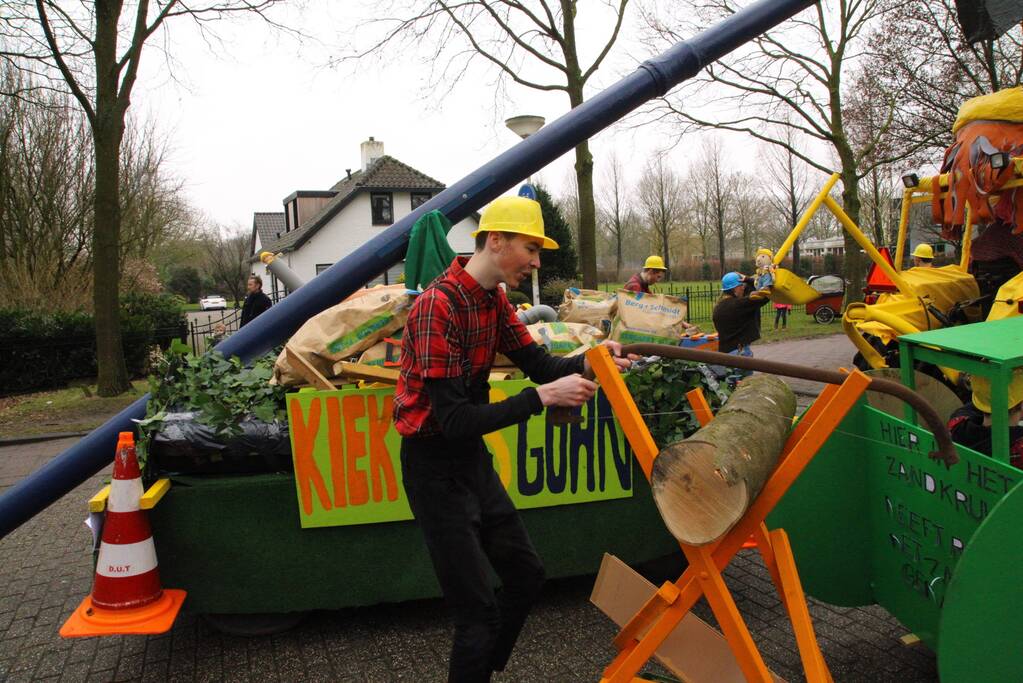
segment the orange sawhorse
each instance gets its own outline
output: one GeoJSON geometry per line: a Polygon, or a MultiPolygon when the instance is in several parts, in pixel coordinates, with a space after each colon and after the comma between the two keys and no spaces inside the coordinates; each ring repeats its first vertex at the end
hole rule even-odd
{"type": "MultiPolygon", "coordinates": [[[[619,653],[605,670],[602,680],[608,683],[627,683],[640,680],[635,676],[700,597],[705,596],[746,680],[769,683],[773,680],[720,574],[747,539],[753,535],[791,622],[807,680],[812,683],[833,681],[817,642],[786,533],[782,529],[768,530],[764,520],[869,385],[869,377],[854,370],[841,385],[828,385],[789,435],[776,468],[751,506],[734,528],[719,541],[705,546],[680,545],[690,564],[678,581],[665,583],[621,630],[613,641],[619,653]]],[[[586,354],[644,473],[649,481],[657,448],[635,404],[605,347],[599,345],[586,354]]],[[[689,397],[702,425],[712,417],[702,395],[689,397]]]]}

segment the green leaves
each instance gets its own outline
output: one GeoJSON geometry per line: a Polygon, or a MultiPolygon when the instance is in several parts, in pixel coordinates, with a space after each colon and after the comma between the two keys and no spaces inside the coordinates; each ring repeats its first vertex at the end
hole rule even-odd
{"type": "Polygon", "coordinates": [[[729,393],[726,387],[718,383],[712,371],[705,365],[679,360],[664,359],[625,374],[625,381],[657,445],[661,448],[690,436],[699,429],[699,424],[685,395],[688,391],[700,387],[715,412],[726,400],[729,393]]]}
{"type": "Polygon", "coordinates": [[[264,422],[286,419],[284,387],[267,383],[273,373],[273,365],[280,349],[273,351],[256,360],[251,368],[246,368],[237,357],[226,358],[216,350],[199,357],[188,354],[188,347],[172,346],[157,367],[157,373],[149,378],[151,398],[148,404],[146,418],[139,422],[141,437],[139,447],[140,458],[145,458],[151,436],[160,430],[165,415],[170,412],[198,412],[197,420],[215,430],[219,436],[229,437],[241,434],[240,423],[250,415],[264,422]]]}

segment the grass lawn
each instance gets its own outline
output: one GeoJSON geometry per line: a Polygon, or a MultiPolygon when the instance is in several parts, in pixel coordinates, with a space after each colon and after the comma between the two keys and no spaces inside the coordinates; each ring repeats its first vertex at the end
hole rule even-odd
{"type": "MultiPolygon", "coordinates": [[[[786,328],[773,330],[774,311],[770,311],[770,316],[765,315],[761,321],[761,339],[755,343],[760,344],[778,341],[842,334],[843,330],[839,318],[827,325],[817,323],[812,316],[806,315],[801,309],[795,309],[789,313],[786,328]]],[[[695,321],[702,332],[715,332],[713,325],[710,321],[695,321]]]]}
{"type": "Polygon", "coordinates": [[[133,384],[133,390],[119,396],[107,398],[97,396],[95,385],[87,387],[91,395],[87,397],[83,387],[74,387],[4,398],[0,398],[0,438],[6,438],[41,435],[51,433],[78,432],[91,430],[99,426],[143,395],[148,389],[147,380],[135,380],[133,384]]]}

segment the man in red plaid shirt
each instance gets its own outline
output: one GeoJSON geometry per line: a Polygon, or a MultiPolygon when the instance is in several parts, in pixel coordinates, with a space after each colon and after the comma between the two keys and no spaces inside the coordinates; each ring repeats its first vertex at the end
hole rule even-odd
{"type": "MultiPolygon", "coordinates": [[[[552,357],[532,340],[498,283],[514,288],[540,267],[540,250],[559,248],[544,232],[540,205],[526,197],[504,197],[494,201],[484,213],[476,234],[476,250],[471,258],[460,257],[415,300],[403,336],[401,366],[393,412],[397,430],[402,435],[401,458],[403,482],[410,507],[422,530],[439,582],[456,624],[448,681],[489,681],[493,671],[503,670],[531,606],[544,582],[544,569],[521,520],[495,470],[482,435],[522,422],[548,406],[577,407],[593,397],[597,385],[581,376],[587,366],[583,355],[569,359],[552,357]],[[496,353],[504,353],[538,385],[500,402],[490,404],[488,378],[496,353]],[[501,578],[502,590],[496,595],[490,584],[488,566],[501,578]]],[[[618,343],[606,342],[620,367],[629,367],[618,343]]]]}

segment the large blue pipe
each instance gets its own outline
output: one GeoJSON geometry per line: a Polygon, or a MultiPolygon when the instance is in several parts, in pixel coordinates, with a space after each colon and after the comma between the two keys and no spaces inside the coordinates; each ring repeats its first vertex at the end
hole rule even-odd
{"type": "MultiPolygon", "coordinates": [[[[695,75],[700,69],[816,2],[812,0],[761,0],[642,64],[637,70],[459,181],[337,263],[216,347],[221,352],[248,360],[287,340],[307,319],[340,301],[404,257],[412,224],[423,214],[438,208],[455,224],[522,180],[654,97],[662,96],[679,83],[695,75]]],[[[133,430],[133,420],[143,418],[148,394],[0,496],[0,539],[111,462],[118,432],[133,430]]]]}

